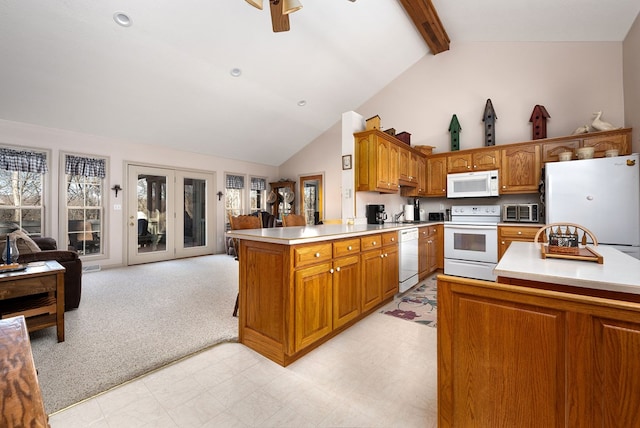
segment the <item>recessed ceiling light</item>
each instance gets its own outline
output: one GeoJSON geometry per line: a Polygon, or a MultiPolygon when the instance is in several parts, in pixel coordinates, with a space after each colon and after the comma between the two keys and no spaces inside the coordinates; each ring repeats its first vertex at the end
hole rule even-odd
{"type": "Polygon", "coordinates": [[[237,77],[241,76],[242,72],[242,70],[238,68],[232,68],[230,72],[231,76],[236,77],[237,77]]]}
{"type": "Polygon", "coordinates": [[[307,102],[306,100],[301,100],[299,101],[298,101],[297,105],[301,107],[306,106],[307,102]]]}
{"type": "Polygon", "coordinates": [[[132,25],[132,21],[131,19],[126,13],[122,12],[115,12],[113,16],[114,21],[119,25],[124,27],[128,27],[132,25]]]}

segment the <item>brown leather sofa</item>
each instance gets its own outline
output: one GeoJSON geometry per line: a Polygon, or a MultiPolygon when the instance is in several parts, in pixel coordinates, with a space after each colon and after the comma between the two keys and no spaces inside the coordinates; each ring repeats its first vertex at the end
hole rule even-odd
{"type": "Polygon", "coordinates": [[[58,250],[56,240],[48,237],[32,237],[32,239],[42,251],[30,253],[19,253],[18,263],[27,263],[37,261],[55,260],[66,269],[64,276],[65,292],[65,311],[78,308],[81,299],[82,281],[82,262],[77,252],[73,250],[58,250]]]}

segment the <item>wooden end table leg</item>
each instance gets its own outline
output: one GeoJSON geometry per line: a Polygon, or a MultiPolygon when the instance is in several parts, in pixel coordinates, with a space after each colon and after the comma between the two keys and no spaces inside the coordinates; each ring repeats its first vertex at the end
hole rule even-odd
{"type": "Polygon", "coordinates": [[[60,272],[56,275],[57,279],[56,306],[56,320],[57,338],[58,342],[62,342],[65,340],[64,323],[65,300],[64,291],[64,272],[60,272]]]}

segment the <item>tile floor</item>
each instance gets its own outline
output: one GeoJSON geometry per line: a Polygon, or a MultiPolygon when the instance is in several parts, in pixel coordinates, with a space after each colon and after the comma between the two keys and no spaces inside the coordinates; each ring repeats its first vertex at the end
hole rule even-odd
{"type": "Polygon", "coordinates": [[[296,362],[284,368],[237,343],[222,344],[53,415],[49,419],[52,428],[99,427],[121,428],[132,427],[411,427],[436,427],[437,395],[436,329],[386,315],[374,313],[296,362]]]}

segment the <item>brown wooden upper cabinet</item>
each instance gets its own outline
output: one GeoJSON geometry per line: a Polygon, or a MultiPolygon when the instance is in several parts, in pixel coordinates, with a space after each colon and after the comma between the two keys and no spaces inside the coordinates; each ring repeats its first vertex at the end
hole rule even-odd
{"type": "Polygon", "coordinates": [[[594,157],[604,157],[606,151],[612,149],[616,149],[619,151],[619,155],[626,155],[631,153],[631,132],[629,128],[627,133],[625,129],[621,129],[613,132],[606,135],[595,135],[588,137],[586,136],[590,134],[585,134],[585,137],[582,141],[582,147],[595,147],[594,157]]]}
{"type": "Polygon", "coordinates": [[[417,156],[411,149],[400,146],[399,149],[399,184],[403,186],[418,187],[417,156]]]}
{"type": "Polygon", "coordinates": [[[444,154],[432,155],[427,158],[427,195],[432,197],[441,196],[446,196],[447,170],[447,164],[448,156],[445,152],[444,154]]]}
{"type": "Polygon", "coordinates": [[[500,151],[494,147],[489,149],[474,149],[449,153],[447,161],[447,169],[448,173],[455,173],[499,169],[500,165],[500,151]]]}
{"type": "Polygon", "coordinates": [[[516,194],[537,193],[540,180],[542,164],[557,161],[559,153],[570,151],[574,153],[577,148],[591,146],[595,148],[595,157],[604,157],[606,150],[617,149],[620,155],[630,155],[632,132],[631,128],[622,128],[616,130],[590,133],[473,149],[427,155],[422,154],[394,137],[377,130],[366,131],[354,134],[356,147],[356,191],[374,191],[382,193],[397,193],[400,189],[402,196],[413,197],[446,197],[447,173],[455,173],[498,169],[500,173],[500,194],[516,194]]]}
{"type": "Polygon", "coordinates": [[[389,140],[392,137],[377,130],[371,130],[355,134],[355,142],[356,146],[355,150],[356,158],[355,164],[356,170],[356,191],[374,191],[382,193],[397,193],[399,190],[398,175],[399,159],[399,147],[393,142],[389,140]]]}
{"type": "Polygon", "coordinates": [[[541,174],[541,164],[540,145],[536,144],[527,144],[508,147],[501,150],[500,187],[500,194],[506,194],[537,193],[541,174]]]}

